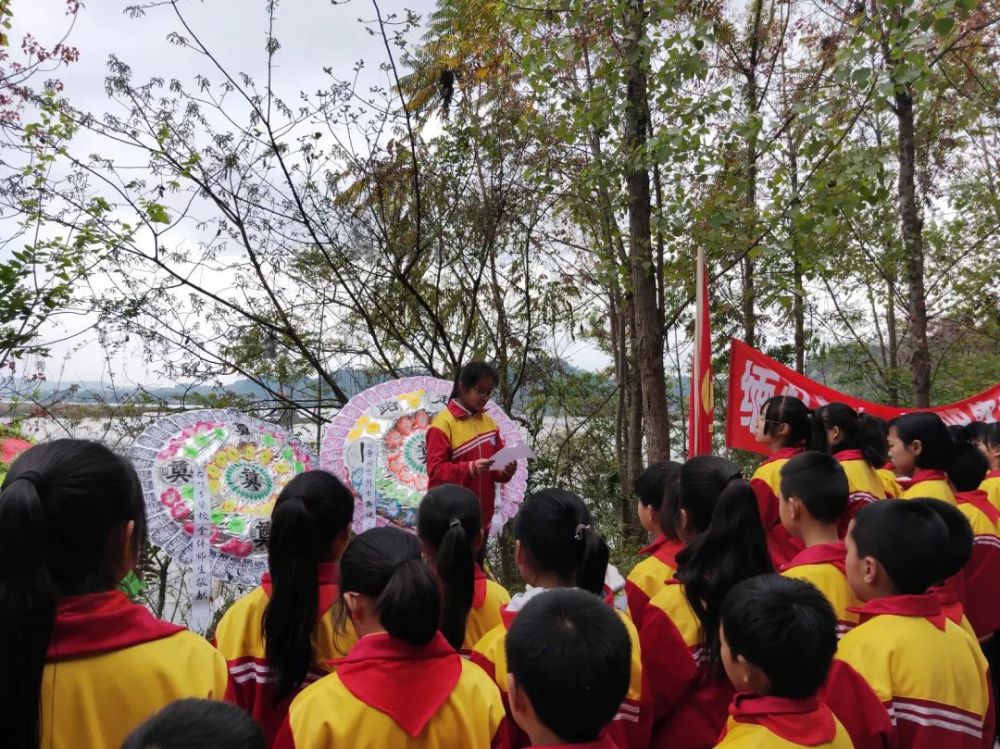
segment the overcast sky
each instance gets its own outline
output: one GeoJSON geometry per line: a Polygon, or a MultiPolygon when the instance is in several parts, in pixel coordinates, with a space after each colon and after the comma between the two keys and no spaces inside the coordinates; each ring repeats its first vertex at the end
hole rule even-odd
{"type": "MultiPolygon", "coordinates": [[[[166,38],[171,31],[182,30],[170,4],[149,8],[143,18],[130,18],[124,10],[140,0],[89,0],[79,15],[68,42],[80,50],[80,61],[63,70],[59,76],[65,85],[65,95],[79,108],[99,114],[106,110],[104,79],[109,56],[113,54],[132,67],[136,81],[158,76],[190,82],[198,72],[208,72],[210,65],[192,51],[170,44],[166,38]]],[[[376,16],[371,0],[352,0],[335,4],[325,0],[279,0],[275,33],[280,43],[273,86],[286,101],[294,103],[298,90],[313,92],[330,84],[322,68],[329,67],[336,78],[351,79],[354,65],[362,59],[367,61],[366,74],[370,83],[385,83],[377,67],[386,57],[380,36],[372,36],[359,20],[370,21],[376,16]]],[[[194,31],[219,58],[224,67],[261,79],[266,65],[267,19],[264,0],[185,0],[180,4],[194,31]]],[[[106,379],[109,367],[120,384],[137,383],[150,384],[157,379],[138,353],[105,362],[91,335],[54,344],[49,376],[61,375],[63,380],[106,379]]],[[[14,0],[15,24],[11,38],[18,41],[26,30],[45,42],[53,44],[66,29],[65,0],[14,0]]],[[[436,0],[380,0],[383,17],[407,7],[427,18],[436,0]]],[[[605,365],[606,360],[589,345],[576,343],[570,347],[571,358],[579,365],[589,368],[605,365]]],[[[46,330],[49,341],[71,335],[74,329],[46,330]]]]}

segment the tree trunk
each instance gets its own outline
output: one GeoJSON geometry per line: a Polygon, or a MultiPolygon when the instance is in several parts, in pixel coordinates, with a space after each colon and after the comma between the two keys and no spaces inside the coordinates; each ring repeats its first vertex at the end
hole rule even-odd
{"type": "MultiPolygon", "coordinates": [[[[747,33],[748,58],[744,70],[745,83],[744,90],[744,103],[749,123],[753,124],[760,117],[760,97],[757,75],[760,58],[763,5],[763,0],[753,0],[749,9],[747,33]]],[[[748,216],[747,235],[748,246],[756,238],[757,212],[756,200],[758,171],[757,163],[758,153],[757,145],[758,131],[755,127],[749,132],[745,146],[744,178],[746,187],[745,198],[745,208],[748,216]]],[[[748,252],[743,258],[741,264],[743,286],[742,303],[742,313],[745,342],[752,347],[756,346],[756,310],[755,263],[748,252]]]]}
{"type": "Polygon", "coordinates": [[[886,312],[887,342],[888,353],[887,382],[888,405],[899,406],[899,394],[896,376],[898,369],[898,340],[896,314],[895,299],[896,288],[895,288],[894,278],[888,284],[888,296],[886,312]]]}
{"type": "Polygon", "coordinates": [[[912,355],[911,360],[913,405],[918,408],[930,406],[931,365],[927,335],[927,320],[922,233],[922,222],[916,196],[915,177],[916,154],[913,100],[912,94],[908,87],[895,94],[895,110],[898,126],[898,145],[899,175],[898,182],[902,235],[906,259],[906,273],[908,288],[908,310],[910,334],[912,338],[912,355]]]}
{"type": "Polygon", "coordinates": [[[648,123],[646,46],[646,22],[643,0],[631,0],[627,7],[626,28],[629,41],[627,51],[625,132],[624,139],[628,161],[626,173],[630,238],[629,261],[633,296],[635,356],[640,381],[639,386],[648,457],[650,463],[669,458],[669,427],[666,397],[663,336],[657,304],[657,287],[654,274],[662,271],[655,263],[651,242],[651,204],[649,171],[644,162],[648,123]]]}
{"type": "MultiPolygon", "coordinates": [[[[788,220],[789,238],[793,264],[793,290],[792,311],[794,330],[795,371],[804,374],[805,344],[805,292],[803,278],[803,270],[799,255],[800,247],[794,221],[794,214],[788,220]]],[[[793,205],[797,207],[799,203],[798,191],[799,187],[797,164],[797,144],[793,135],[790,131],[788,138],[789,172],[790,183],[793,197],[793,205]]]]}

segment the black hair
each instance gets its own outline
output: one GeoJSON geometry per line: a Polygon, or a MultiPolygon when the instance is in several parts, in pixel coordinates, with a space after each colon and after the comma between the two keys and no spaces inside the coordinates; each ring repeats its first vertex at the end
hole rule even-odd
{"type": "Polygon", "coordinates": [[[822,523],[830,524],[838,522],[848,506],[849,494],[849,483],[844,469],[831,454],[817,451],[807,451],[793,457],[784,464],[780,471],[780,488],[782,496],[787,500],[792,497],[800,499],[812,517],[822,523]]]}
{"type": "Polygon", "coordinates": [[[888,422],[882,418],[865,413],[859,413],[860,438],[863,445],[862,450],[868,463],[875,469],[883,469],[889,461],[888,432],[888,422]]]}
{"type": "Polygon", "coordinates": [[[139,481],[132,464],[100,443],[74,439],[62,439],[31,447],[15,460],[0,489],[0,671],[3,675],[0,687],[0,732],[9,746],[19,749],[35,749],[40,743],[40,700],[43,670],[59,597],[110,591],[119,583],[121,559],[114,540],[129,521],[134,523],[130,549],[133,565],[137,564],[146,535],[144,506],[139,481]]]}
{"type": "Polygon", "coordinates": [[[954,424],[948,424],[947,429],[953,440],[957,444],[959,444],[966,441],[966,425],[954,424]]]}
{"type": "Polygon", "coordinates": [[[956,445],[948,474],[957,491],[962,492],[974,491],[979,487],[989,470],[989,460],[973,442],[963,442],[956,445]]]}
{"type": "Polygon", "coordinates": [[[988,428],[985,433],[984,443],[990,448],[993,449],[1000,448],[1000,422],[995,422],[988,425],[988,428]]]}
{"type": "Polygon", "coordinates": [[[540,722],[563,741],[576,744],[595,741],[603,728],[613,719],[627,694],[631,670],[631,640],[624,624],[616,613],[602,601],[580,590],[558,589],[538,596],[528,602],[512,623],[505,640],[507,668],[529,700],[540,722]]]}
{"type": "Polygon", "coordinates": [[[373,598],[380,623],[390,635],[415,646],[421,646],[430,642],[438,630],[441,607],[441,597],[438,584],[433,573],[422,560],[420,543],[414,535],[398,528],[386,526],[371,529],[360,534],[349,544],[340,564],[341,593],[354,592],[373,598]]]}
{"type": "Polygon", "coordinates": [[[979,421],[974,421],[961,427],[961,433],[956,439],[957,442],[964,442],[985,444],[987,440],[987,435],[991,426],[987,422],[979,421]]]}
{"type": "Polygon", "coordinates": [[[676,577],[685,585],[685,594],[702,627],[711,665],[714,671],[721,667],[719,635],[719,611],[723,598],[735,584],[747,578],[774,571],[769,553],[754,491],[742,478],[739,468],[729,460],[710,455],[696,457],[683,464],[680,482],[680,503],[693,527],[701,534],[678,555],[676,577]]]}
{"type": "Polygon", "coordinates": [[[475,557],[473,545],[481,533],[481,507],[478,499],[469,489],[451,484],[445,484],[429,491],[424,497],[418,508],[417,531],[420,538],[436,550],[436,572],[442,586],[444,600],[441,619],[441,632],[456,649],[461,648],[465,637],[467,618],[473,602],[475,557]]]}
{"type": "Polygon", "coordinates": [[[900,441],[907,446],[917,440],[921,441],[922,449],[920,455],[916,456],[915,464],[918,468],[948,471],[954,456],[955,442],[944,423],[937,414],[930,412],[915,412],[898,416],[890,422],[890,428],[894,429],[900,441]]]}
{"type": "Polygon", "coordinates": [[[777,575],[762,575],[740,582],[726,595],[721,607],[721,626],[732,657],[741,656],[764,672],[770,683],[769,696],[800,699],[814,695],[825,681],[837,649],[836,616],[827,598],[814,586],[806,582],[777,575]]]}
{"type": "Polygon", "coordinates": [[[496,369],[489,363],[482,361],[471,361],[462,366],[456,377],[453,389],[450,397],[453,399],[460,395],[460,385],[467,389],[474,387],[483,377],[490,377],[495,384],[499,384],[499,377],[496,369]]]}
{"type": "Polygon", "coordinates": [[[930,498],[908,500],[926,506],[936,513],[944,523],[948,532],[948,552],[940,561],[940,573],[934,584],[942,584],[948,579],[961,572],[971,557],[974,543],[974,534],[969,521],[966,517],[956,506],[941,500],[930,498]]]}
{"type": "Polygon", "coordinates": [[[845,403],[831,403],[814,410],[812,418],[812,432],[809,442],[809,449],[831,453],[849,450],[859,450],[867,463],[874,468],[882,468],[887,460],[887,451],[884,425],[873,417],[863,413],[859,414],[845,403]],[[829,444],[826,430],[837,426],[843,434],[842,440],[835,445],[829,444]]]}
{"type": "Polygon", "coordinates": [[[599,595],[602,594],[609,557],[609,550],[605,541],[594,528],[590,512],[582,499],[574,493],[559,488],[547,488],[534,493],[524,500],[515,518],[514,534],[539,571],[553,572],[569,584],[599,595]]]}
{"type": "Polygon", "coordinates": [[[947,527],[939,515],[927,505],[909,500],[887,499],[862,506],[854,516],[852,536],[859,558],[872,557],[882,565],[898,594],[915,595],[923,594],[941,578],[942,560],[949,555],[949,536],[947,527]]]}
{"type": "Polygon", "coordinates": [[[121,749],[266,749],[266,739],[259,725],[247,712],[232,704],[220,701],[203,699],[182,699],[171,703],[148,719],[132,732],[123,744],[121,749]]]}
{"type": "Polygon", "coordinates": [[[319,612],[318,565],[327,558],[332,542],[350,526],[354,509],[353,495],[336,476],[325,471],[315,470],[296,475],[280,492],[272,511],[268,545],[268,556],[272,587],[270,599],[265,609],[262,624],[266,656],[277,676],[274,698],[275,703],[293,693],[304,682],[313,659],[312,634],[319,612]]]}
{"type": "Polygon", "coordinates": [[[677,527],[679,508],[679,487],[681,468],[681,464],[674,461],[664,461],[665,467],[665,474],[663,482],[663,496],[658,515],[660,528],[666,538],[672,541],[679,541],[677,527]]]}
{"type": "Polygon", "coordinates": [[[669,483],[678,476],[681,464],[671,460],[665,460],[651,465],[641,472],[633,481],[633,490],[642,505],[658,511],[663,505],[665,495],[669,489],[669,483]]]}
{"type": "Polygon", "coordinates": [[[792,396],[773,396],[765,401],[760,412],[765,421],[764,434],[774,437],[780,424],[786,424],[790,427],[787,441],[788,446],[793,447],[805,444],[809,437],[811,412],[801,400],[792,396]]]}

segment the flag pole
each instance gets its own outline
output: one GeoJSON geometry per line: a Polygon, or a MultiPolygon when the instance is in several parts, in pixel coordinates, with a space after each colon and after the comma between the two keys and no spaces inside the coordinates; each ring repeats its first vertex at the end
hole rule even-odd
{"type": "Polygon", "coordinates": [[[701,421],[703,417],[701,403],[701,383],[699,379],[702,373],[701,346],[705,322],[703,313],[704,307],[704,291],[705,253],[703,244],[699,244],[697,252],[696,269],[696,307],[694,365],[692,394],[693,398],[689,408],[695,409],[694,423],[695,435],[701,435],[701,421]]]}

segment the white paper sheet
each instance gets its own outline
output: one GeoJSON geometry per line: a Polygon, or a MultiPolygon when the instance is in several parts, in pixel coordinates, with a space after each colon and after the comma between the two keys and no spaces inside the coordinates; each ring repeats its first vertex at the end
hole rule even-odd
{"type": "Polygon", "coordinates": [[[494,469],[502,469],[520,459],[533,459],[535,455],[528,445],[523,443],[506,446],[490,457],[494,469]]]}

